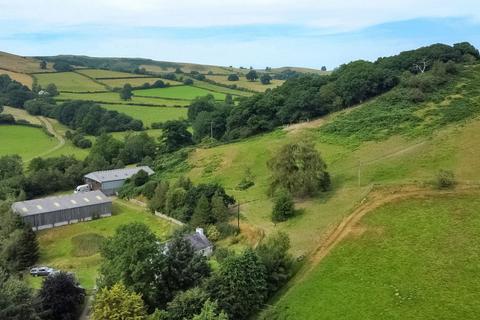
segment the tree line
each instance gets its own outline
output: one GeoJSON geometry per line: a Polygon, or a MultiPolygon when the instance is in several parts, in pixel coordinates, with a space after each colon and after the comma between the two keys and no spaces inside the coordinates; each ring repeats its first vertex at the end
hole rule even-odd
{"type": "Polygon", "coordinates": [[[359,60],[341,66],[328,75],[320,75],[308,74],[288,79],[283,85],[254,96],[240,99],[239,103],[235,107],[216,102],[213,98],[197,98],[189,107],[189,119],[194,129],[194,137],[197,142],[209,136],[219,140],[233,140],[272,130],[279,125],[305,121],[347,108],[377,96],[390,90],[398,85],[402,76],[406,72],[412,75],[420,75],[432,69],[436,62],[445,63],[464,63],[477,60],[479,56],[478,50],[468,43],[459,43],[452,46],[437,44],[401,53],[396,56],[381,58],[374,62],[359,60]]]}

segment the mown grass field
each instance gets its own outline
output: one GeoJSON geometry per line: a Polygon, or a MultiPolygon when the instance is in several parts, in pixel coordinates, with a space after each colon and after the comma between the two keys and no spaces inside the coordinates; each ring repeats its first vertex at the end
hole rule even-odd
{"type": "Polygon", "coordinates": [[[0,125],[0,156],[7,155],[17,154],[22,157],[25,162],[53,148],[58,144],[58,140],[45,134],[42,129],[31,127],[16,125],[0,125]]]}
{"type": "Polygon", "coordinates": [[[225,94],[204,89],[192,86],[185,86],[176,86],[165,88],[160,88],[137,90],[133,91],[135,97],[156,97],[172,99],[179,99],[192,100],[197,97],[204,96],[210,94],[214,96],[216,100],[225,100],[225,94]]]}
{"type": "Polygon", "coordinates": [[[0,69],[0,75],[4,74],[8,75],[11,79],[17,81],[30,88],[32,88],[33,80],[33,79],[30,75],[23,73],[14,72],[2,69],[0,69]]]}
{"type": "Polygon", "coordinates": [[[101,93],[62,93],[56,98],[59,100],[83,100],[99,102],[100,103],[134,105],[143,105],[164,106],[168,106],[172,107],[177,106],[185,106],[189,104],[190,100],[184,100],[166,99],[151,97],[133,96],[131,100],[124,101],[120,99],[119,94],[115,92],[103,92],[101,93]]]}
{"type": "Polygon", "coordinates": [[[170,85],[171,86],[182,85],[182,83],[177,81],[163,79],[159,78],[149,77],[145,77],[141,78],[134,78],[112,79],[99,79],[98,81],[112,88],[119,88],[123,87],[127,83],[133,86],[133,87],[137,87],[142,85],[146,83],[151,84],[152,84],[158,80],[160,80],[170,85]]]}
{"type": "MultiPolygon", "coordinates": [[[[161,239],[165,240],[175,228],[169,223],[151,214],[144,211],[144,209],[117,199],[114,203],[114,212],[113,216],[96,220],[69,225],[41,231],[37,233],[40,246],[40,259],[37,265],[45,265],[56,268],[61,270],[74,272],[82,285],[87,289],[92,290],[95,286],[96,274],[101,262],[101,257],[98,251],[99,247],[95,240],[112,236],[117,228],[121,225],[133,222],[139,222],[147,224],[152,231],[161,239]],[[92,238],[94,241],[87,241],[92,238]]],[[[34,287],[38,288],[41,284],[42,278],[35,278],[28,276],[28,280],[34,287]]]]}
{"type": "Polygon", "coordinates": [[[187,108],[182,107],[178,108],[172,107],[148,107],[144,106],[122,105],[115,105],[104,104],[102,107],[109,110],[114,110],[119,112],[124,113],[136,119],[143,121],[144,125],[149,126],[154,122],[164,122],[169,120],[186,119],[187,117],[187,108]]]}
{"type": "Polygon", "coordinates": [[[368,214],[361,221],[355,233],[338,245],[307,278],[282,297],[277,306],[280,315],[278,319],[410,319],[477,319],[480,311],[480,306],[477,302],[480,298],[480,235],[478,231],[480,227],[480,201],[478,195],[457,195],[448,197],[435,197],[428,199],[411,199],[386,205],[368,214]]]}
{"type": "Polygon", "coordinates": [[[248,81],[243,75],[239,76],[241,78],[237,81],[228,81],[228,75],[206,75],[207,79],[214,81],[221,84],[230,85],[237,85],[237,87],[251,90],[259,92],[263,92],[267,90],[267,89],[271,89],[279,86],[285,82],[284,80],[279,80],[273,79],[270,84],[264,85],[257,79],[256,81],[248,81]]]}
{"type": "Polygon", "coordinates": [[[37,80],[39,85],[45,88],[49,83],[54,83],[59,91],[80,92],[88,92],[105,91],[106,89],[102,84],[97,83],[86,77],[74,72],[63,72],[59,73],[55,73],[35,74],[34,76],[37,80]]]}
{"type": "Polygon", "coordinates": [[[33,124],[39,125],[43,124],[42,123],[37,116],[33,116],[29,114],[26,110],[22,109],[5,106],[4,105],[4,109],[3,113],[6,114],[10,114],[14,116],[15,120],[25,120],[33,124]]]}

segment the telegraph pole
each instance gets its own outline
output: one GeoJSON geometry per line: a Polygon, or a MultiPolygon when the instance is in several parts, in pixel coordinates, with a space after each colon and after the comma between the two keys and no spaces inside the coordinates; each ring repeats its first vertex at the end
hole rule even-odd
{"type": "Polygon", "coordinates": [[[237,232],[239,235],[240,231],[240,204],[238,204],[237,207],[237,232]]]}
{"type": "Polygon", "coordinates": [[[358,161],[358,173],[357,171],[358,179],[358,185],[360,188],[361,184],[361,161],[358,161]]]}
{"type": "Polygon", "coordinates": [[[211,121],[210,126],[211,139],[213,139],[213,121],[211,121]]]}

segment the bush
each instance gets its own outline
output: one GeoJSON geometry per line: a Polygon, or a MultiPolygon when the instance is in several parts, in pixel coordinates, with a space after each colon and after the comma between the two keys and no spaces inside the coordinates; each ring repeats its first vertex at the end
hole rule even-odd
{"type": "Polygon", "coordinates": [[[218,229],[215,225],[209,225],[206,230],[206,234],[208,239],[215,242],[221,239],[221,235],[218,229]]]}
{"type": "Polygon", "coordinates": [[[440,170],[437,175],[436,178],[436,186],[440,189],[447,189],[452,188],[456,184],[455,177],[453,172],[449,170],[440,170]]]}
{"type": "Polygon", "coordinates": [[[277,196],[275,202],[274,207],[272,211],[272,222],[280,222],[285,221],[292,217],[295,213],[294,204],[291,194],[285,191],[281,191],[277,196]]]}
{"type": "Polygon", "coordinates": [[[186,79],[182,82],[186,85],[193,85],[193,83],[194,83],[192,79],[188,78],[186,79]]]}
{"type": "Polygon", "coordinates": [[[237,81],[239,80],[239,76],[236,74],[230,74],[227,79],[229,81],[237,81]]]}

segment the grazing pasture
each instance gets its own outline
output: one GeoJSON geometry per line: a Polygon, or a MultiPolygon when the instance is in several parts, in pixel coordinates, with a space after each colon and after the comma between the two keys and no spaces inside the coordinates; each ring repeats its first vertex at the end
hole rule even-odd
{"type": "Polygon", "coordinates": [[[185,106],[189,104],[190,100],[184,100],[166,99],[151,97],[147,97],[133,96],[131,100],[124,101],[120,99],[119,94],[115,92],[103,92],[99,93],[62,93],[56,98],[59,100],[85,100],[99,102],[97,103],[116,104],[141,105],[152,106],[168,106],[172,107],[177,106],[185,106]]]}
{"type": "Polygon", "coordinates": [[[6,114],[11,114],[17,121],[20,120],[25,120],[32,124],[41,125],[43,124],[37,116],[30,115],[26,110],[22,109],[5,106],[4,105],[4,109],[3,113],[6,114]]]}
{"type": "Polygon", "coordinates": [[[37,80],[38,84],[45,88],[48,84],[53,83],[56,85],[59,91],[78,92],[88,92],[105,91],[106,89],[103,85],[99,84],[88,78],[75,72],[58,72],[60,73],[55,73],[35,74],[34,76],[37,80]]]}
{"type": "MultiPolygon", "coordinates": [[[[113,207],[113,215],[110,217],[59,227],[38,232],[38,239],[40,246],[40,256],[39,265],[47,265],[61,270],[74,272],[82,285],[89,290],[94,288],[97,275],[97,271],[101,263],[101,257],[99,253],[99,245],[98,241],[113,235],[116,229],[121,225],[133,222],[139,222],[144,223],[161,239],[166,239],[174,229],[173,225],[147,212],[142,208],[121,200],[115,200],[113,207]]],[[[27,277],[33,287],[39,287],[41,282],[40,278],[27,277]]]]}
{"type": "Polygon", "coordinates": [[[187,117],[187,108],[181,107],[177,108],[173,107],[156,107],[144,106],[122,105],[115,105],[104,104],[102,107],[109,110],[114,110],[119,112],[124,113],[134,118],[142,121],[146,126],[150,126],[154,122],[164,122],[168,120],[175,120],[183,118],[186,119],[187,117]]]}
{"type": "Polygon", "coordinates": [[[137,97],[156,97],[172,99],[177,99],[192,100],[197,97],[204,96],[210,94],[214,96],[216,100],[225,100],[225,94],[211,91],[204,89],[192,86],[185,86],[177,86],[165,88],[159,88],[139,90],[134,90],[134,95],[137,97]]]}
{"type": "Polygon", "coordinates": [[[151,77],[144,77],[142,78],[128,78],[106,79],[99,79],[100,82],[112,88],[119,88],[123,87],[127,83],[133,86],[133,87],[137,87],[142,85],[146,83],[151,84],[152,84],[158,80],[160,80],[167,84],[167,83],[171,86],[182,85],[182,83],[177,81],[151,77]]]}
{"type": "Polygon", "coordinates": [[[19,73],[6,70],[2,69],[0,69],[0,75],[4,74],[8,75],[11,79],[17,81],[30,88],[32,88],[33,80],[33,79],[30,75],[23,73],[19,73]]]}
{"type": "Polygon", "coordinates": [[[0,156],[11,154],[19,154],[23,159],[25,161],[29,160],[54,148],[59,143],[57,139],[49,136],[43,132],[43,129],[18,125],[0,125],[0,156]]]}
{"type": "Polygon", "coordinates": [[[273,79],[270,84],[263,85],[258,78],[256,81],[249,81],[241,74],[238,81],[228,81],[227,75],[206,75],[207,79],[214,81],[221,84],[230,85],[236,85],[237,87],[255,91],[259,92],[263,92],[267,90],[267,89],[271,89],[279,86],[283,84],[284,80],[279,80],[273,79]]]}
{"type": "Polygon", "coordinates": [[[367,214],[356,226],[353,233],[341,242],[312,272],[307,279],[297,284],[281,298],[277,305],[278,319],[423,319],[476,319],[480,311],[480,279],[478,275],[480,263],[480,214],[480,201],[478,195],[457,195],[424,199],[410,199],[386,205],[367,214]]]}

